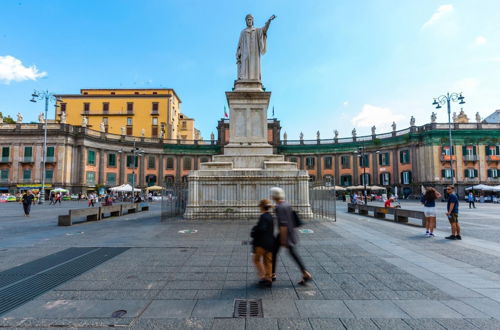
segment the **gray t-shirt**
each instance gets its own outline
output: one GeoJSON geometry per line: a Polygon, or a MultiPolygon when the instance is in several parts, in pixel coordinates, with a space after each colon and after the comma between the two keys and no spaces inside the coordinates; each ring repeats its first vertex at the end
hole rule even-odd
{"type": "Polygon", "coordinates": [[[285,201],[281,201],[283,202],[277,204],[275,208],[276,218],[277,218],[278,226],[284,226],[288,228],[288,244],[293,245],[297,243],[298,239],[293,221],[292,214],[292,209],[290,205],[285,201]]]}

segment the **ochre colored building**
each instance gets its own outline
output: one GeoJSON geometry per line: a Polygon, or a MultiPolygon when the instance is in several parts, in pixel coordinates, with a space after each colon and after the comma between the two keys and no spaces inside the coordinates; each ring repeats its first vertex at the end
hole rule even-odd
{"type": "Polygon", "coordinates": [[[168,140],[195,140],[194,118],[190,125],[181,124],[182,115],[180,108],[181,101],[173,89],[81,89],[80,94],[65,94],[57,95],[59,100],[57,109],[56,120],[61,121],[63,111],[66,115],[66,123],[75,126],[82,126],[85,120],[88,128],[98,131],[121,135],[154,138],[162,138],[168,140]]]}

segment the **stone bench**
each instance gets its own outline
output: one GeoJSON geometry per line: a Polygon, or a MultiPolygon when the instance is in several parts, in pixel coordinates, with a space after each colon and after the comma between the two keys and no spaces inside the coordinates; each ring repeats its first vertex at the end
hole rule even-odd
{"type": "Polygon", "coordinates": [[[119,216],[132,213],[149,210],[149,203],[141,202],[143,203],[127,203],[104,206],[96,207],[92,208],[76,209],[70,209],[68,215],[60,215],[58,218],[58,226],[71,226],[76,218],[86,217],[84,221],[100,220],[106,217],[104,216],[109,214],[109,217],[119,216]]]}
{"type": "Polygon", "coordinates": [[[73,224],[73,220],[77,218],[85,217],[85,221],[96,221],[101,219],[101,214],[100,207],[94,207],[96,208],[74,209],[69,210],[69,215],[60,215],[58,218],[58,226],[70,226],[73,224]]]}
{"type": "Polygon", "coordinates": [[[117,216],[121,216],[122,212],[122,208],[120,204],[116,204],[114,205],[102,206],[100,207],[101,211],[101,219],[105,218],[106,217],[104,216],[109,214],[109,217],[117,216]]]}
{"type": "Polygon", "coordinates": [[[148,211],[149,209],[149,203],[145,202],[141,202],[138,207],[140,208],[140,211],[148,211]]]}
{"type": "Polygon", "coordinates": [[[358,212],[358,214],[368,216],[372,216],[379,219],[386,219],[387,214],[393,215],[393,221],[400,223],[411,225],[416,225],[409,222],[409,218],[421,220],[421,225],[417,225],[425,228],[425,217],[424,212],[404,209],[398,208],[388,208],[370,205],[348,203],[347,208],[348,213],[356,213],[356,209],[358,212]]]}
{"type": "Polygon", "coordinates": [[[121,205],[120,203],[121,209],[121,215],[129,214],[131,213],[135,213],[142,210],[138,208],[138,203],[122,203],[121,205]]]}

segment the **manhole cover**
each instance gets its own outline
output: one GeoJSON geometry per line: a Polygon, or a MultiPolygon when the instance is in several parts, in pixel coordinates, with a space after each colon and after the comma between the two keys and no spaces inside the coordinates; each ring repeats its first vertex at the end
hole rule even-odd
{"type": "Polygon", "coordinates": [[[125,310],[116,310],[118,311],[114,311],[111,316],[114,318],[119,318],[125,315],[126,313],[127,315],[127,311],[125,310]]]}
{"type": "Polygon", "coordinates": [[[233,318],[245,318],[256,317],[263,318],[262,299],[235,299],[234,305],[234,309],[233,318]]]}
{"type": "Polygon", "coordinates": [[[179,233],[184,234],[193,234],[198,232],[197,230],[191,229],[184,229],[186,230],[182,230],[178,231],[179,233]]]}
{"type": "Polygon", "coordinates": [[[299,229],[298,231],[301,233],[306,234],[310,234],[314,233],[314,231],[310,229],[299,229]]]}

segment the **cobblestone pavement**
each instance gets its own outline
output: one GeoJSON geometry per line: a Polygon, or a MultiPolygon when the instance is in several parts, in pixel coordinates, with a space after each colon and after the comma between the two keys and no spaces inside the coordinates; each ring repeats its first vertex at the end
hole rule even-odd
{"type": "Polygon", "coordinates": [[[447,227],[434,239],[424,238],[421,229],[340,212],[338,222],[312,221],[305,226],[313,232],[301,234],[300,253],[315,279],[306,288],[296,284],[300,279],[299,271],[285,252],[281,254],[278,265],[278,279],[270,290],[256,287],[256,276],[251,260],[251,247],[246,244],[253,221],[188,221],[177,219],[160,223],[158,205],[153,205],[152,211],[96,222],[90,222],[68,227],[57,227],[54,212],[44,206],[31,218],[2,217],[0,221],[0,270],[5,270],[71,247],[131,247],[127,251],[9,312],[0,316],[0,326],[26,328],[30,327],[97,328],[120,326],[136,329],[174,329],[185,328],[208,329],[500,329],[500,323],[500,244],[486,239],[467,237],[464,224],[464,241],[450,241],[443,239],[447,227]],[[264,318],[233,318],[234,298],[262,298],[264,318]],[[112,318],[111,314],[118,310],[126,310],[125,316],[112,318]],[[178,231],[192,229],[198,232],[183,234],[178,231]]]}

